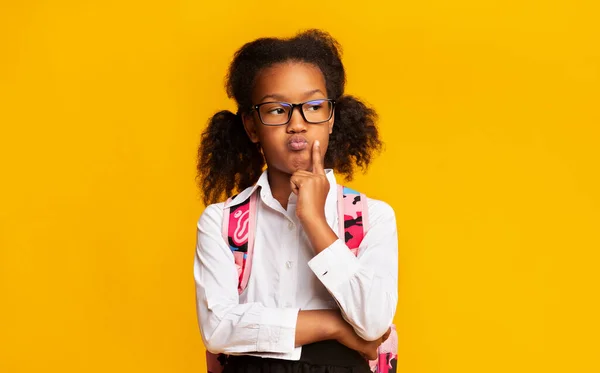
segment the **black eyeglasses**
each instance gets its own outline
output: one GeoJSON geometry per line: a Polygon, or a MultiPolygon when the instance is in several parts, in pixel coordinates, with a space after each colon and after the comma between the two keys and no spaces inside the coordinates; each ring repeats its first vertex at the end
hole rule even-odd
{"type": "Polygon", "coordinates": [[[251,111],[257,111],[259,119],[265,126],[278,126],[288,124],[291,118],[295,107],[300,107],[302,116],[305,121],[312,124],[316,124],[326,122],[332,118],[335,104],[335,100],[329,99],[317,99],[301,103],[296,104],[284,102],[267,102],[255,105],[251,109],[251,111]]]}

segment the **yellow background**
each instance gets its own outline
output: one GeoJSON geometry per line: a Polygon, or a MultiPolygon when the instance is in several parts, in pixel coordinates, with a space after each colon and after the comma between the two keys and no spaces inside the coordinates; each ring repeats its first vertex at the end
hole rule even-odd
{"type": "Polygon", "coordinates": [[[328,29],[342,44],[349,79],[348,92],[364,98],[379,110],[386,150],[365,176],[359,176],[349,185],[390,203],[396,210],[400,243],[400,296],[396,320],[400,333],[399,372],[421,373],[516,372],[600,372],[598,282],[600,203],[599,193],[600,15],[595,1],[482,1],[478,0],[378,2],[122,1],[2,1],[0,9],[0,372],[204,372],[203,349],[196,322],[192,270],[196,222],[202,210],[195,184],[195,151],[207,117],[220,108],[234,109],[223,89],[223,78],[232,53],[245,42],[264,35],[288,36],[305,27],[328,29]]]}

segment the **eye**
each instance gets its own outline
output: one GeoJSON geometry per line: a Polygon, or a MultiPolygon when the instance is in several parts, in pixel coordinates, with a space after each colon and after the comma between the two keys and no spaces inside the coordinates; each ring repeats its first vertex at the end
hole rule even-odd
{"type": "Polygon", "coordinates": [[[280,115],[285,114],[285,110],[283,108],[279,107],[280,108],[274,108],[267,111],[268,114],[271,115],[280,115]]]}
{"type": "Polygon", "coordinates": [[[261,115],[266,116],[283,116],[288,114],[288,112],[289,108],[285,105],[282,103],[276,102],[272,102],[274,103],[268,103],[261,106],[260,111],[261,115]]]}
{"type": "Polygon", "coordinates": [[[319,111],[323,109],[324,100],[314,100],[316,101],[311,101],[306,103],[305,106],[305,111],[310,111],[314,112],[319,111]]]}

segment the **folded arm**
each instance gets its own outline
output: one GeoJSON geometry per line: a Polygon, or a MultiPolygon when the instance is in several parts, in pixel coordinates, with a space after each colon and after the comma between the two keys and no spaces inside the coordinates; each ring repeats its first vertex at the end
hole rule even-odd
{"type": "Polygon", "coordinates": [[[336,300],[346,320],[351,324],[358,335],[366,340],[372,341],[381,337],[388,329],[392,323],[397,303],[397,294],[398,246],[395,216],[392,208],[384,202],[368,199],[370,227],[360,245],[358,258],[352,254],[342,239],[336,239],[324,249],[319,241],[329,233],[315,234],[315,239],[311,241],[317,255],[308,263],[311,269],[336,300]]]}
{"type": "Polygon", "coordinates": [[[210,352],[217,353],[238,354],[255,352],[270,353],[291,353],[296,347],[328,339],[349,338],[348,333],[343,331],[348,327],[337,310],[300,311],[296,308],[271,308],[255,302],[243,304],[239,304],[238,285],[238,276],[231,251],[221,236],[221,222],[223,211],[218,205],[211,205],[205,211],[198,222],[196,254],[194,264],[194,273],[198,319],[204,344],[210,352]]]}

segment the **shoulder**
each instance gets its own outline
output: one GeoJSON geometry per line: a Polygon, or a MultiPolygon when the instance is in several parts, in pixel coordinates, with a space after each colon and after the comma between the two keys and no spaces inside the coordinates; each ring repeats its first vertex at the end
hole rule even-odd
{"type": "Polygon", "coordinates": [[[387,203],[381,200],[374,199],[367,196],[367,202],[369,218],[370,223],[374,224],[381,221],[395,222],[395,213],[393,208],[387,203]]]}
{"type": "Polygon", "coordinates": [[[216,228],[220,229],[222,223],[224,210],[224,202],[220,202],[218,203],[212,204],[206,207],[202,213],[197,223],[198,230],[211,230],[216,228]]]}
{"type": "Polygon", "coordinates": [[[221,229],[224,214],[226,208],[237,203],[242,202],[248,198],[254,187],[249,187],[245,189],[245,190],[238,194],[228,202],[226,201],[220,202],[207,206],[201,215],[199,219],[197,224],[199,229],[206,228],[215,228],[221,229]]]}

